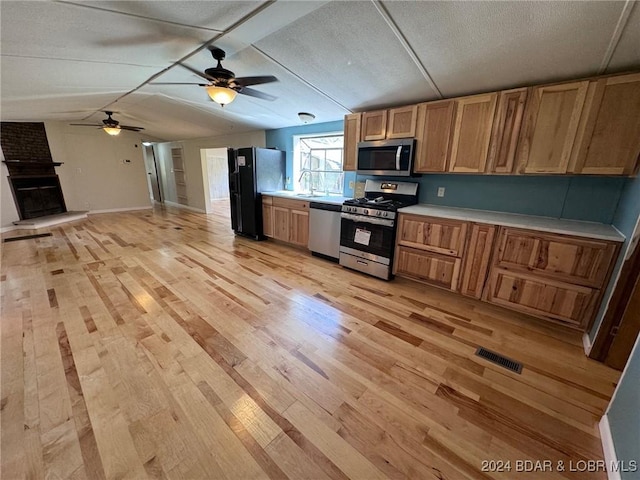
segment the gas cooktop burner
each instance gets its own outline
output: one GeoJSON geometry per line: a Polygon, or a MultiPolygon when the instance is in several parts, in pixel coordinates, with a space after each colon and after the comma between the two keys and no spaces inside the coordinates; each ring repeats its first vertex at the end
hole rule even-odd
{"type": "Polygon", "coordinates": [[[344,202],[345,205],[350,205],[367,207],[377,209],[394,211],[405,206],[411,205],[413,203],[389,199],[378,199],[360,198],[355,199],[349,199],[344,202]]]}

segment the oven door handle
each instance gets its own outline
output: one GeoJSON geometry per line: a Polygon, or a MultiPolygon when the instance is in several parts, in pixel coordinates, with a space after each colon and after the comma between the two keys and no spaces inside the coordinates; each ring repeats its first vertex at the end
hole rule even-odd
{"type": "Polygon", "coordinates": [[[399,145],[397,148],[396,155],[395,160],[396,158],[396,171],[399,171],[400,169],[400,161],[401,157],[402,145],[399,145]]]}
{"type": "Polygon", "coordinates": [[[390,227],[394,227],[395,221],[390,219],[384,219],[373,217],[352,214],[343,212],[341,214],[341,218],[352,221],[360,223],[366,223],[376,225],[380,225],[390,227]]]}

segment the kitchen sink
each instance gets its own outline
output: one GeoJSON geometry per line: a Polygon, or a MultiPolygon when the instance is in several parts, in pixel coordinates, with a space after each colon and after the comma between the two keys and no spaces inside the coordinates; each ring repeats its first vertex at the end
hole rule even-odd
{"type": "Polygon", "coordinates": [[[309,198],[318,197],[322,197],[326,196],[325,194],[321,193],[312,193],[314,194],[308,193],[299,193],[294,195],[298,197],[309,198]]]}

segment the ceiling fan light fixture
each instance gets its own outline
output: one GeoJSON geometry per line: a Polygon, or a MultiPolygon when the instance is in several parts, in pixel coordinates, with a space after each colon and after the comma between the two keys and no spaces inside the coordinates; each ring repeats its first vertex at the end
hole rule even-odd
{"type": "Polygon", "coordinates": [[[118,126],[107,126],[103,127],[103,129],[106,133],[112,136],[116,136],[120,134],[121,130],[122,129],[118,126]]]}
{"type": "Polygon", "coordinates": [[[211,99],[222,106],[231,103],[235,99],[237,95],[236,91],[230,88],[217,86],[207,86],[206,89],[207,93],[211,99]]]}
{"type": "Polygon", "coordinates": [[[300,112],[299,111],[298,116],[301,122],[305,124],[312,122],[315,118],[315,115],[305,112],[300,112]]]}

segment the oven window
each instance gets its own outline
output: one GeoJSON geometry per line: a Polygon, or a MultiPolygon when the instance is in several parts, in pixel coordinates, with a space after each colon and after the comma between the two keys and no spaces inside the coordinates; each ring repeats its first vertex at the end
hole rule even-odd
{"type": "Polygon", "coordinates": [[[354,221],[350,219],[343,218],[341,221],[341,238],[340,245],[387,258],[391,258],[395,239],[395,232],[393,227],[354,221]]]}

